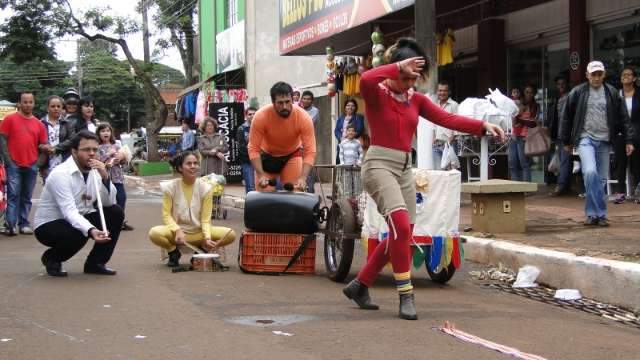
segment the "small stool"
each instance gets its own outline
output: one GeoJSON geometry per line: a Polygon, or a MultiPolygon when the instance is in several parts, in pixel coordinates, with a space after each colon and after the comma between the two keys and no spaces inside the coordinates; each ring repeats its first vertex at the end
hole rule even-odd
{"type": "Polygon", "coordinates": [[[470,193],[472,204],[472,226],[475,231],[491,233],[524,233],[526,229],[525,206],[525,192],[537,192],[537,184],[533,183],[494,179],[486,181],[476,182],[462,184],[461,189],[462,193],[470,193]]]}

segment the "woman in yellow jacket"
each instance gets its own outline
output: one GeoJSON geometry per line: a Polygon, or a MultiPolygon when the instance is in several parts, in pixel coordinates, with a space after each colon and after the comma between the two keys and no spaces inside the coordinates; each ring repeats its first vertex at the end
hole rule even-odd
{"type": "Polygon", "coordinates": [[[213,190],[213,185],[199,177],[200,171],[200,163],[196,154],[190,151],[185,151],[175,157],[172,161],[173,168],[182,177],[161,183],[163,194],[162,216],[164,225],[156,226],[150,229],[149,236],[151,242],[167,250],[169,255],[167,266],[174,267],[179,266],[180,251],[177,246],[187,242],[192,245],[201,247],[206,251],[214,251],[231,243],[235,240],[235,233],[231,228],[215,226],[211,226],[213,190]]]}

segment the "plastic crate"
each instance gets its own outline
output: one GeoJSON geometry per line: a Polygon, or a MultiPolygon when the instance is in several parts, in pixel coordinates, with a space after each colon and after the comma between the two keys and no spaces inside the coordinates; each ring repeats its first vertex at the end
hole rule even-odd
{"type": "Polygon", "coordinates": [[[307,247],[291,267],[287,271],[287,273],[304,274],[314,274],[315,268],[315,256],[316,242],[315,235],[260,233],[244,232],[240,241],[240,250],[238,256],[239,266],[243,272],[254,273],[277,274],[283,271],[296,251],[306,236],[313,236],[307,247]]]}

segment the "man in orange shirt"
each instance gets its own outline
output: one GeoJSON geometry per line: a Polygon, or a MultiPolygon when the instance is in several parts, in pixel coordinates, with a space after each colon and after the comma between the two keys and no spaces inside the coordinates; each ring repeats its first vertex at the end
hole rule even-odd
{"type": "Polygon", "coordinates": [[[293,90],[289,84],[282,82],[278,82],[271,88],[270,93],[272,104],[263,107],[255,114],[250,131],[248,149],[250,159],[256,173],[256,189],[271,190],[270,181],[279,178],[282,184],[292,183],[296,190],[306,191],[306,179],[315,163],[316,149],[315,133],[312,119],[304,109],[298,106],[293,106],[292,94],[293,90]]]}

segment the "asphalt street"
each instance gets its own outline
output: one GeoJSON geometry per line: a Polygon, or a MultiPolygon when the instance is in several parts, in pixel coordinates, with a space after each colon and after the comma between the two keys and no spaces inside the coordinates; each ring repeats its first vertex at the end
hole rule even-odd
{"type": "MultiPolygon", "coordinates": [[[[44,248],[32,236],[0,237],[0,354],[0,359],[165,359],[178,357],[188,359],[505,359],[510,357],[464,342],[432,329],[448,321],[468,333],[550,359],[640,359],[640,330],[616,324],[608,320],[574,310],[555,307],[482,287],[467,274],[480,265],[467,263],[446,287],[428,281],[425,269],[413,273],[419,321],[405,321],[397,318],[398,300],[389,270],[385,272],[371,292],[373,298],[382,308],[378,311],[361,311],[341,294],[342,285],[329,281],[323,274],[322,243],[317,243],[316,276],[261,276],[240,273],[236,262],[237,242],[227,250],[230,272],[202,273],[191,272],[173,273],[160,261],[160,251],[147,240],[147,229],[160,222],[160,199],[156,196],[132,193],[127,210],[128,220],[136,229],[131,232],[123,232],[110,265],[119,271],[117,276],[109,277],[82,274],[82,266],[90,245],[64,265],[70,277],[54,278],[46,276],[39,259],[44,248]]],[[[241,233],[243,213],[230,208],[230,219],[224,223],[241,233]]],[[[354,274],[365,259],[360,249],[352,270],[354,274]]],[[[188,256],[183,254],[182,262],[188,262],[188,256]]]]}

